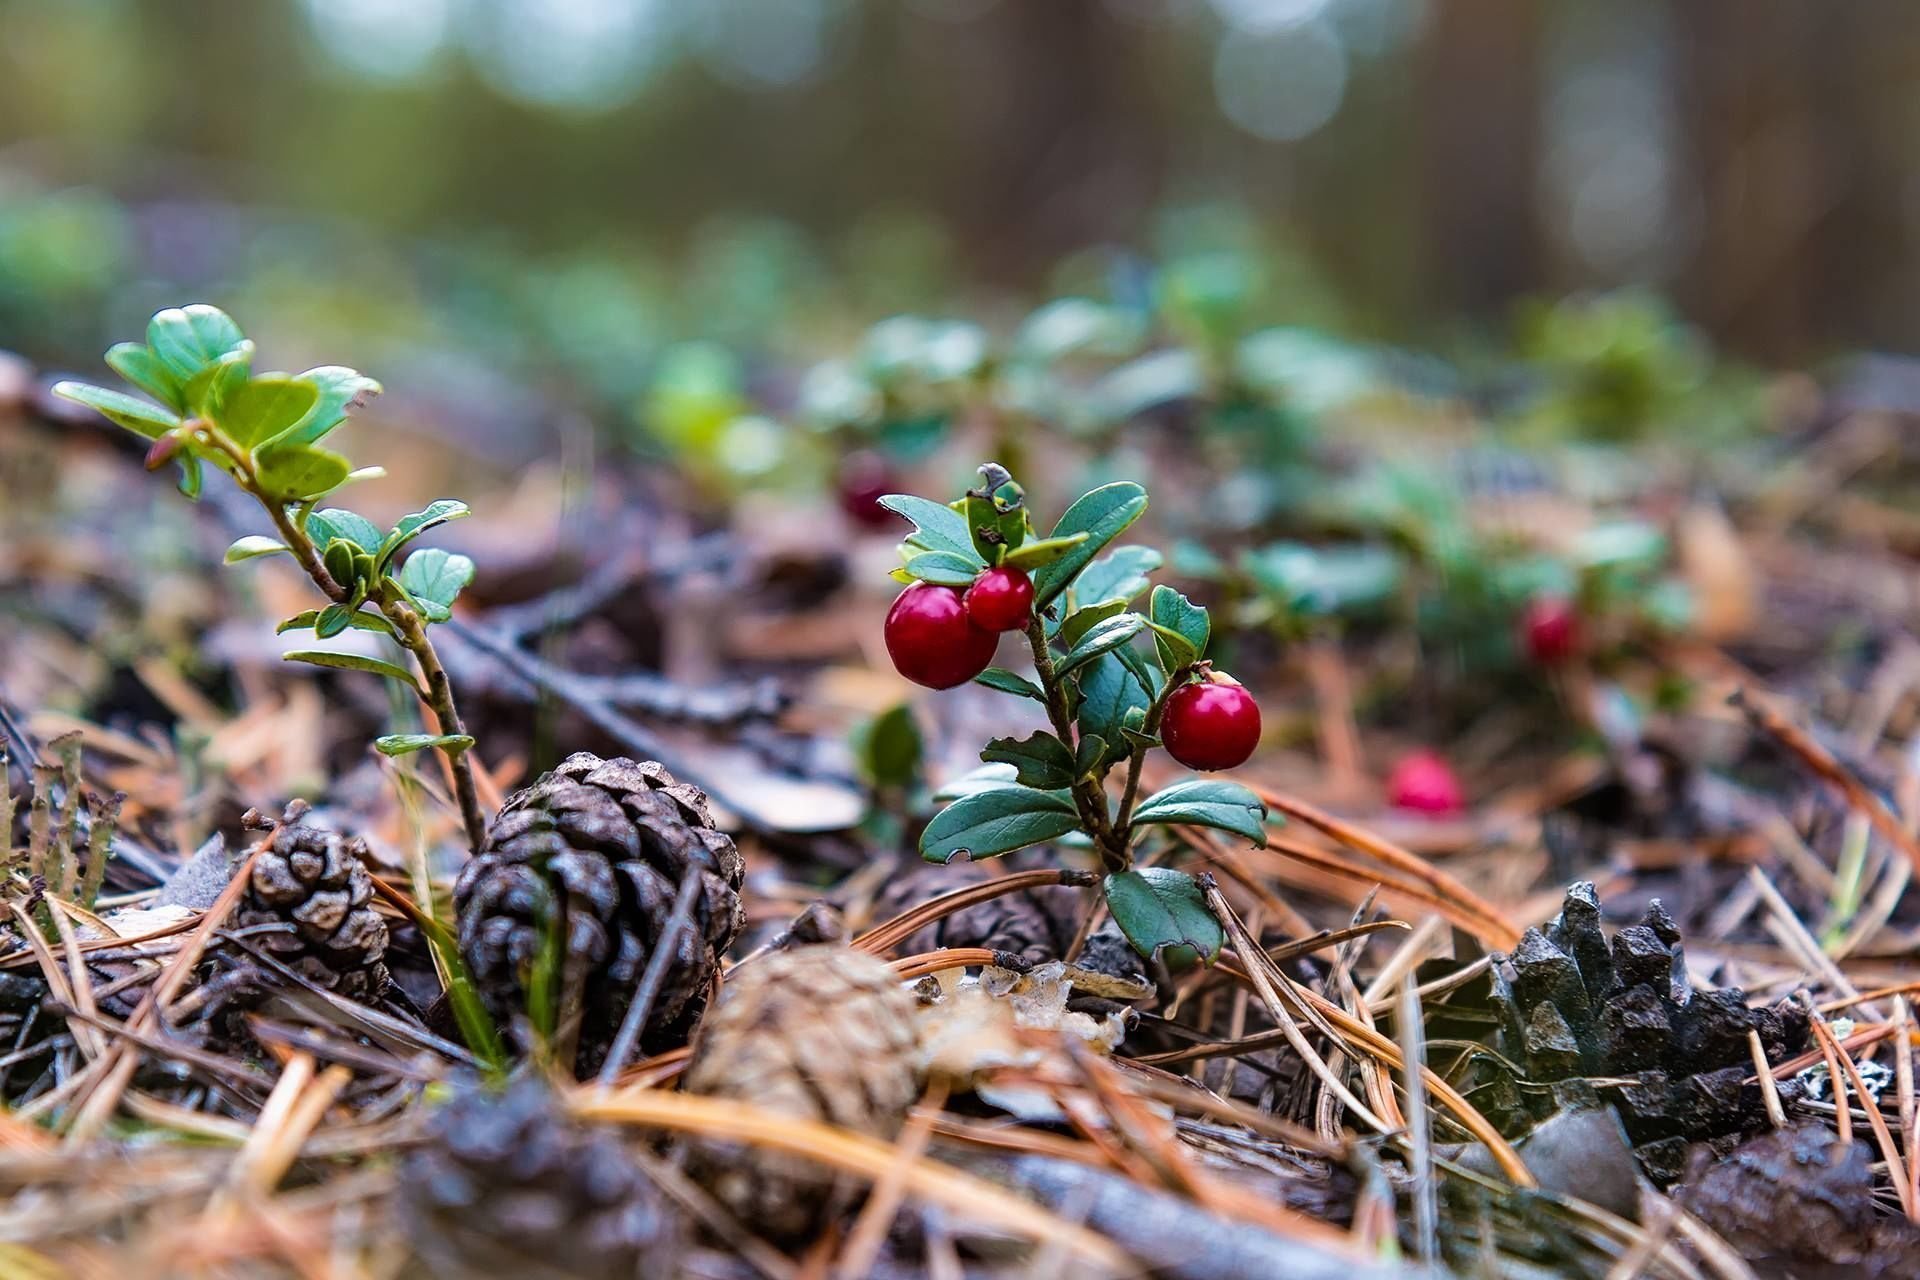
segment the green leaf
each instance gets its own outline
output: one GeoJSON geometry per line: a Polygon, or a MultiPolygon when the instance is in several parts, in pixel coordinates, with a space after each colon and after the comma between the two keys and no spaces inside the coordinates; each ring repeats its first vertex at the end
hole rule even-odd
{"type": "Polygon", "coordinates": [[[459,734],[437,735],[417,733],[384,735],[376,739],[374,745],[383,754],[396,757],[432,748],[442,749],[452,756],[456,756],[473,747],[476,740],[469,735],[459,734]]]}
{"type": "Polygon", "coordinates": [[[199,456],[192,452],[183,452],[176,459],[180,474],[177,486],[180,492],[191,500],[197,501],[201,494],[203,485],[203,471],[199,456]]]}
{"type": "Polygon", "coordinates": [[[299,374],[298,380],[313,387],[317,396],[310,408],[295,422],[264,443],[270,446],[309,446],[317,443],[349,415],[383,391],[380,383],[349,368],[337,366],[322,366],[299,374]]]}
{"type": "Polygon", "coordinates": [[[205,367],[240,347],[245,339],[238,327],[223,311],[205,304],[194,304],[186,307],[162,310],[152,317],[147,332],[148,344],[154,355],[177,380],[184,384],[205,367]]]}
{"type": "Polygon", "coordinates": [[[228,547],[223,562],[230,565],[257,558],[283,553],[290,553],[290,548],[273,538],[260,535],[248,535],[237,540],[228,547]]]}
{"type": "Polygon", "coordinates": [[[1046,700],[1045,692],[1035,683],[1012,671],[997,667],[990,667],[975,678],[975,682],[1001,692],[1027,697],[1044,704],[1046,700]]]}
{"type": "Polygon", "coordinates": [[[402,565],[398,581],[408,593],[423,602],[430,602],[449,610],[461,590],[472,581],[475,573],[475,563],[467,556],[451,553],[439,548],[425,548],[411,554],[402,565]]]}
{"type": "Polygon", "coordinates": [[[425,694],[412,674],[403,668],[390,662],[357,654],[316,650],[291,650],[282,655],[284,660],[302,662],[329,668],[360,671],[378,675],[403,683],[424,700],[425,694]]]}
{"type": "Polygon", "coordinates": [[[344,538],[334,537],[325,544],[322,554],[322,563],[333,580],[342,586],[351,586],[357,578],[353,544],[344,538]]]}
{"type": "Polygon", "coordinates": [[[341,604],[331,604],[320,611],[314,623],[314,630],[320,639],[329,639],[348,629],[354,614],[358,612],[357,608],[341,604]]]}
{"type": "Polygon", "coordinates": [[[910,787],[916,780],[924,752],[922,737],[908,704],[901,703],[857,728],[854,744],[856,760],[867,781],[877,787],[910,787]]]}
{"type": "Polygon", "coordinates": [[[905,517],[914,524],[916,532],[908,541],[928,550],[950,552],[983,568],[985,563],[974,549],[965,518],[958,512],[931,500],[912,495],[886,495],[879,499],[880,505],[905,517]]]}
{"type": "Polygon", "coordinates": [[[1148,501],[1146,491],[1136,483],[1122,481],[1102,486],[1082,496],[1070,506],[1052,532],[1053,539],[1085,532],[1089,537],[1057,560],[1041,568],[1035,576],[1036,605],[1043,607],[1063,591],[1103,548],[1128,527],[1144,512],[1148,501]]]}
{"type": "Polygon", "coordinates": [[[975,860],[996,856],[1064,835],[1078,826],[1078,814],[1069,795],[1062,791],[1003,786],[963,796],[936,815],[922,834],[919,847],[925,860],[943,864],[962,854],[975,860]]]}
{"type": "Polygon", "coordinates": [[[1047,790],[1069,788],[1075,779],[1075,758],[1057,737],[1045,732],[1037,732],[1025,740],[1006,737],[992,739],[981,752],[980,757],[984,762],[1013,764],[1016,769],[1016,780],[1022,786],[1047,790]]]}
{"type": "Polygon", "coordinates": [[[1074,762],[1075,777],[1081,779],[1097,779],[1103,769],[1107,755],[1107,741],[1098,735],[1089,734],[1082,737],[1078,742],[1074,762]]]}
{"type": "Polygon", "coordinates": [[[186,383],[182,393],[187,405],[198,417],[219,420],[226,404],[247,381],[253,355],[252,343],[244,340],[241,347],[208,365],[186,383]]]}
{"type": "Polygon", "coordinates": [[[269,451],[255,450],[257,477],[267,500],[286,503],[319,499],[344,483],[351,471],[351,464],[343,457],[330,451],[311,446],[275,447],[269,451]]]}
{"type": "Polygon", "coordinates": [[[1079,673],[1077,683],[1080,694],[1077,722],[1081,736],[1098,736],[1108,744],[1108,761],[1115,759],[1128,752],[1123,734],[1131,715],[1137,714],[1143,722],[1150,700],[1139,680],[1116,654],[1110,653],[1096,658],[1079,673]]]}
{"type": "Polygon", "coordinates": [[[181,418],[169,410],[121,392],[74,381],[60,381],[51,388],[54,395],[92,408],[117,424],[147,439],[154,439],[181,424],[181,418]]]}
{"type": "Polygon", "coordinates": [[[916,554],[905,563],[905,571],[915,579],[936,584],[963,588],[970,585],[981,570],[981,566],[969,559],[944,550],[916,554]]]}
{"type": "Polygon", "coordinates": [[[1083,532],[1064,537],[1053,537],[1024,543],[1006,556],[1005,563],[1030,572],[1058,561],[1086,542],[1090,536],[1083,532]]]}
{"type": "Polygon", "coordinates": [[[466,503],[452,499],[441,499],[432,503],[425,509],[402,518],[378,546],[376,558],[376,565],[383,570],[396,551],[413,539],[434,527],[470,515],[471,510],[466,503]]]}
{"type": "Polygon", "coordinates": [[[1061,676],[1069,674],[1094,659],[1127,643],[1148,625],[1145,618],[1135,613],[1124,613],[1098,624],[1091,628],[1056,665],[1056,673],[1061,676]]]}
{"type": "Polygon", "coordinates": [[[1000,530],[1001,513],[990,499],[976,496],[969,493],[963,501],[963,518],[967,525],[971,543],[977,555],[989,564],[996,563],[1004,548],[1004,536],[1000,530]],[[999,544],[993,539],[1003,539],[999,544]]]}
{"type": "MultiPolygon", "coordinates": [[[[382,615],[362,610],[349,612],[347,624],[350,628],[385,634],[399,641],[400,637],[396,628],[382,615]]],[[[276,635],[291,630],[316,628],[322,611],[309,610],[282,621],[276,628],[276,635]]]]}
{"type": "Polygon", "coordinates": [[[1075,608],[1085,608],[1105,601],[1117,599],[1128,602],[1147,589],[1149,573],[1161,567],[1163,560],[1160,551],[1144,546],[1121,546],[1088,565],[1070,587],[1075,608]]]}
{"type": "Polygon", "coordinates": [[[383,534],[377,525],[370,519],[345,509],[329,508],[309,514],[306,529],[316,543],[326,546],[336,539],[344,540],[362,551],[373,552],[382,546],[383,534]]]}
{"type": "MultiPolygon", "coordinates": [[[[1114,874],[1107,877],[1102,888],[1113,919],[1137,952],[1152,959],[1164,950],[1186,951],[1188,957],[1211,963],[1225,942],[1223,927],[1213,915],[1194,876],[1170,868],[1148,867],[1114,874]]],[[[1179,957],[1170,953],[1165,959],[1176,967],[1179,957]]]]}
{"type": "Polygon", "coordinates": [[[180,382],[146,344],[126,342],[116,344],[105,353],[105,362],[129,382],[156,399],[183,413],[188,405],[180,382]]]}
{"type": "Polygon", "coordinates": [[[1251,790],[1236,783],[1214,779],[1193,779],[1172,785],[1151,796],[1136,809],[1133,820],[1137,823],[1183,824],[1211,827],[1243,836],[1262,848],[1267,844],[1264,823],[1267,808],[1251,790]]]}
{"type": "Polygon", "coordinates": [[[1194,605],[1178,591],[1165,585],[1155,586],[1150,598],[1150,620],[1155,632],[1155,646],[1161,665],[1169,674],[1196,661],[1205,654],[1210,636],[1209,612],[1203,607],[1194,605]]]}
{"type": "Polygon", "coordinates": [[[250,378],[230,391],[220,411],[218,422],[226,433],[243,448],[251,450],[291,427],[310,411],[316,403],[318,392],[314,385],[285,374],[266,374],[250,378]]]}
{"type": "Polygon", "coordinates": [[[1062,621],[1058,629],[1058,634],[1064,644],[1071,648],[1095,626],[1127,610],[1127,601],[1118,598],[1075,610],[1062,621]]]}

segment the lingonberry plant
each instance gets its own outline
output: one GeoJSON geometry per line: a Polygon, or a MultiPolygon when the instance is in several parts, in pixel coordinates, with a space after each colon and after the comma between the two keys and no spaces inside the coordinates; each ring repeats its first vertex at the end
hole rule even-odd
{"type": "Polygon", "coordinates": [[[1259,712],[1250,694],[1206,660],[1211,628],[1207,611],[1166,585],[1153,586],[1144,612],[1132,607],[1162,559],[1143,546],[1107,547],[1145,511],[1148,494],[1137,484],[1122,481],[1094,489],[1071,504],[1048,536],[1037,537],[1022,489],[1002,467],[982,466],[983,483],[950,505],[911,495],[887,495],[881,505],[913,522],[895,577],[908,584],[886,620],[888,650],[902,674],[929,687],[946,688],[970,681],[1043,705],[1053,731],[992,739],[980,753],[987,766],[958,786],[959,795],[926,826],[919,848],[929,861],[994,857],[1046,841],[1089,847],[1099,863],[1107,906],[1127,938],[1142,955],[1211,960],[1223,944],[1222,930],[1193,875],[1169,867],[1137,865],[1140,856],[1185,827],[1214,827],[1264,845],[1265,806],[1247,787],[1221,779],[1188,778],[1141,798],[1142,772],[1150,752],[1162,747],[1179,763],[1204,771],[1236,767],[1250,757],[1259,736],[1259,712]],[[1022,631],[1030,651],[1033,677],[991,665],[998,632],[1022,631]]]}
{"type": "Polygon", "coordinates": [[[263,507],[278,536],[243,536],[225,554],[228,565],[275,554],[291,554],[328,603],[283,621],[278,630],[311,630],[323,640],[355,628],[387,636],[413,657],[420,674],[380,658],[329,650],[293,649],[287,660],[368,672],[400,682],[433,709],[439,732],[382,736],[375,745],[389,756],[438,747],[450,761],[466,834],[474,850],[481,848],[485,825],[466,752],[470,746],[448,679],[428,634],[428,625],[449,619],[452,602],[475,573],[471,559],[433,547],[399,555],[415,538],[439,525],[470,514],[466,503],[442,498],[385,530],[359,514],[340,508],[316,509],[325,497],[352,481],[382,474],[379,468],[354,469],[344,456],[320,446],[322,439],[381,389],[378,383],[350,369],[328,365],[296,375],[252,372],[255,347],[226,314],[208,305],[159,311],[149,323],[146,343],[120,343],[106,352],[105,362],[154,401],[79,382],[60,382],[54,393],[87,406],[149,441],[148,469],[175,462],[183,494],[198,498],[206,465],[225,472],[263,507]]]}

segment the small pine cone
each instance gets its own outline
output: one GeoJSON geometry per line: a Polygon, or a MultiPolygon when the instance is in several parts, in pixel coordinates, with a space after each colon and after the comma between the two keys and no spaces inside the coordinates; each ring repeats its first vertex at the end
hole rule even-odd
{"type": "MultiPolygon", "coordinates": [[[[921,1088],[915,1000],[884,961],[843,947],[818,946],[765,955],[740,970],[703,1027],[684,1081],[690,1092],[736,1099],[795,1119],[816,1120],[886,1140],[896,1138],[921,1088]]],[[[795,1156],[747,1149],[732,1143],[706,1142],[697,1149],[692,1166],[714,1193],[748,1224],[776,1239],[804,1238],[850,1201],[858,1188],[838,1181],[826,1166],[795,1156]]]]}
{"type": "Polygon", "coordinates": [[[610,1128],[584,1126],[567,1118],[541,1080],[524,1076],[499,1094],[468,1084],[432,1116],[426,1142],[407,1156],[400,1181],[400,1208],[410,1242],[440,1276],[646,1277],[676,1274],[681,1241],[680,1220],[610,1128]]]}
{"type": "Polygon", "coordinates": [[[387,986],[388,973],[383,960],[389,942],[388,926],[372,905],[372,884],[365,862],[370,855],[364,840],[302,822],[308,806],[297,800],[288,805],[268,844],[255,860],[247,889],[234,914],[239,926],[281,923],[294,925],[293,931],[260,934],[256,944],[314,983],[354,999],[377,998],[387,986]]]}
{"type": "Polygon", "coordinates": [[[1616,1108],[1648,1176],[1664,1186],[1681,1176],[1690,1142],[1756,1131],[1766,1119],[1757,1087],[1743,1084],[1751,1069],[1748,1032],[1757,1031],[1772,1061],[1799,1053],[1807,1038],[1806,1014],[1794,1005],[1752,1009],[1738,988],[1694,992],[1688,980],[1680,931],[1656,899],[1639,923],[1618,929],[1610,940],[1601,931],[1599,904],[1591,883],[1580,883],[1568,890],[1561,914],[1543,930],[1530,929],[1490,973],[1492,1001],[1503,1017],[1507,1052],[1535,1082],[1565,1082],[1592,1076],[1620,1081],[1602,1093],[1616,1108]]]}
{"type": "Polygon", "coordinates": [[[578,990],[578,999],[561,998],[580,1018],[574,1068],[584,1076],[600,1068],[687,876],[700,876],[689,927],[682,930],[643,1031],[641,1044],[649,1053],[683,1045],[703,1010],[725,953],[745,923],[739,896],[744,864],[731,839],[713,826],[705,795],[698,788],[676,782],[661,764],[577,754],[509,798],[489,829],[486,850],[464,867],[455,887],[460,952],[484,1000],[522,1050],[532,1043],[526,1015],[528,975],[553,930],[563,930],[562,991],[578,990]]]}

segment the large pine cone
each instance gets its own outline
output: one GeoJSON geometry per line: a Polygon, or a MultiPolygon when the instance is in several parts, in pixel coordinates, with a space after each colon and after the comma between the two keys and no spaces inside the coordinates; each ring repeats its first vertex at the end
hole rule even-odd
{"type": "Polygon", "coordinates": [[[581,1126],[562,1113],[544,1082],[530,1077],[517,1080],[501,1095],[468,1084],[432,1117],[426,1142],[409,1155],[402,1169],[400,1206],[412,1245],[441,1276],[648,1277],[676,1274],[681,1238],[680,1221],[610,1128],[581,1126]]]}
{"type": "MultiPolygon", "coordinates": [[[[733,1098],[792,1118],[820,1121],[890,1141],[898,1135],[921,1087],[915,1000],[884,961],[842,946],[812,946],[762,956],[741,969],[704,1025],[684,1082],[690,1092],[733,1098]]],[[[826,1166],[795,1156],[748,1149],[738,1144],[709,1142],[697,1148],[692,1167],[714,1193],[744,1221],[775,1239],[806,1237],[851,1200],[859,1188],[837,1180],[826,1166]]]]}
{"type": "MultiPolygon", "coordinates": [[[[1550,1108],[1592,1100],[1587,1077],[1631,1077],[1629,1086],[1605,1085],[1597,1092],[1618,1111],[1646,1174],[1662,1185],[1676,1181],[1684,1170],[1689,1142],[1755,1132],[1767,1123],[1758,1087],[1742,1084],[1753,1071],[1748,1032],[1757,1031],[1770,1061],[1777,1063],[1802,1051],[1808,1036],[1806,1014],[1793,1004],[1751,1009],[1739,989],[1691,990],[1678,928],[1656,899],[1640,923],[1619,929],[1610,942],[1603,933],[1594,885],[1580,882],[1567,892],[1562,911],[1544,930],[1530,929],[1492,972],[1492,999],[1503,1018],[1507,1057],[1520,1064],[1531,1081],[1563,1082],[1553,1096],[1534,1094],[1533,1104],[1550,1108]]],[[[1484,1110],[1516,1112],[1524,1096],[1507,1080],[1495,1080],[1486,1097],[1475,1097],[1484,1110]]]]}
{"type": "Polygon", "coordinates": [[[742,860],[731,839],[715,828],[701,790],[675,781],[662,765],[579,753],[510,798],[489,829],[486,850],[463,869],[455,888],[460,953],[484,1000],[522,1050],[531,1047],[532,1031],[526,1016],[528,981],[543,943],[557,938],[563,950],[559,977],[562,1014],[578,1018],[575,1070],[588,1075],[603,1063],[685,878],[699,876],[690,927],[681,930],[640,1040],[649,1053],[684,1044],[703,1009],[718,973],[720,957],[742,928],[742,860]]]}
{"type": "Polygon", "coordinates": [[[267,932],[257,936],[257,945],[318,985],[358,1000],[375,998],[387,987],[388,973],[383,960],[389,941],[388,926],[372,905],[372,884],[365,862],[370,853],[364,841],[302,822],[309,806],[299,800],[288,805],[268,844],[255,860],[247,889],[234,914],[239,926],[279,923],[295,926],[291,932],[267,932]]]}

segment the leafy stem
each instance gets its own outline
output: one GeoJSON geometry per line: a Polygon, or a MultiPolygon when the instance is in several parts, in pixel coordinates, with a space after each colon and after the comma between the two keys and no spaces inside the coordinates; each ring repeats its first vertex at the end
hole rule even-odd
{"type": "MultiPolygon", "coordinates": [[[[306,520],[296,520],[284,504],[272,498],[262,486],[253,456],[212,423],[201,421],[194,423],[194,438],[231,460],[235,482],[265,508],[282,540],[317,588],[336,604],[352,602],[353,593],[327,570],[320,550],[306,529],[306,520]]],[[[426,681],[424,695],[436,718],[440,736],[465,739],[466,731],[448,678],[419,613],[390,578],[381,577],[369,590],[366,598],[392,626],[393,637],[413,657],[426,681]]],[[[453,775],[455,795],[471,850],[478,852],[484,843],[486,823],[467,750],[443,748],[453,775]]]]}
{"type": "MultiPolygon", "coordinates": [[[[1131,862],[1127,841],[1120,837],[1109,816],[1104,789],[1099,779],[1075,777],[1071,790],[1082,824],[1091,837],[1103,865],[1109,870],[1124,870],[1131,862]]],[[[1074,724],[1068,706],[1064,681],[1057,670],[1042,621],[1037,614],[1029,620],[1026,634],[1033,652],[1036,672],[1046,697],[1046,705],[1056,734],[1071,754],[1077,746],[1074,724]]]]}
{"type": "Polygon", "coordinates": [[[1140,737],[1135,740],[1129,757],[1121,801],[1114,822],[1115,836],[1125,845],[1130,846],[1132,818],[1138,796],[1140,780],[1146,754],[1158,734],[1168,696],[1183,682],[1192,667],[1187,665],[1171,672],[1149,705],[1140,737]]]}

